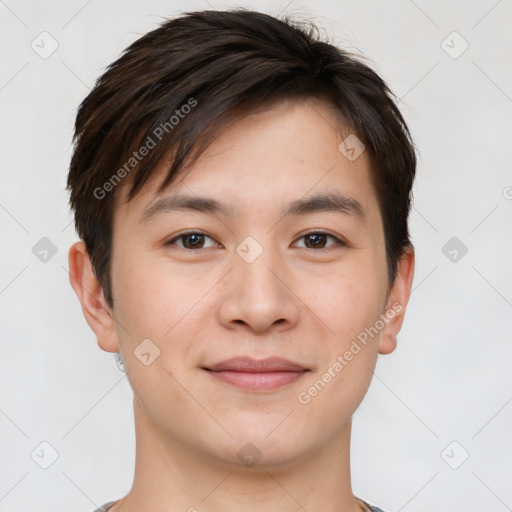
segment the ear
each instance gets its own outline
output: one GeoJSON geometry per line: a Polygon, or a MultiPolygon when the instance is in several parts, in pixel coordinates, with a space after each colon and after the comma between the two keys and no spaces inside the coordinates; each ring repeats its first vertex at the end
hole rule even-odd
{"type": "Polygon", "coordinates": [[[388,354],[395,350],[397,343],[397,335],[401,328],[404,318],[406,308],[411,291],[414,272],[415,255],[413,246],[408,246],[398,263],[397,274],[395,280],[389,293],[384,314],[387,320],[383,329],[382,328],[379,344],[379,354],[388,354]]]}
{"type": "Polygon", "coordinates": [[[108,352],[118,352],[119,348],[115,323],[113,312],[106,303],[103,291],[94,273],[89,255],[88,254],[84,242],[80,241],[72,245],[68,253],[69,271],[69,277],[71,285],[79,298],[86,321],[96,335],[98,345],[104,350],[108,352]]]}

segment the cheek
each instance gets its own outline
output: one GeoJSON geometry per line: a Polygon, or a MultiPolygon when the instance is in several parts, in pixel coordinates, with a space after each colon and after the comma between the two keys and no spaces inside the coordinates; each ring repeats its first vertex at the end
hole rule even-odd
{"type": "Polygon", "coordinates": [[[117,329],[121,345],[127,357],[132,358],[133,350],[145,339],[151,339],[161,351],[160,363],[166,362],[165,367],[173,371],[179,371],[179,363],[187,360],[188,353],[192,350],[196,339],[200,339],[200,332],[204,323],[210,290],[215,283],[212,276],[203,272],[178,270],[169,263],[151,259],[149,255],[132,253],[132,258],[119,258],[114,266],[115,270],[114,288],[115,298],[115,314],[120,324],[117,329]]]}
{"type": "Polygon", "coordinates": [[[117,300],[118,315],[123,315],[128,323],[135,327],[139,325],[149,328],[151,325],[154,336],[162,336],[176,321],[175,317],[183,314],[182,310],[188,302],[188,297],[194,295],[194,286],[189,282],[189,276],[183,276],[183,272],[177,272],[170,264],[151,257],[150,253],[127,247],[115,261],[113,265],[113,284],[114,296],[117,300]],[[188,286],[183,286],[186,280],[188,286]]]}
{"type": "Polygon", "coordinates": [[[369,265],[361,264],[365,271],[358,270],[356,265],[342,275],[333,275],[321,292],[315,293],[310,306],[320,318],[326,330],[322,350],[322,356],[316,371],[301,389],[302,395],[296,397],[303,408],[304,413],[316,418],[322,424],[332,423],[332,417],[343,418],[352,414],[361,402],[369,387],[378,354],[378,335],[368,335],[369,329],[379,318],[382,299],[386,282],[376,278],[369,265]]]}
{"type": "Polygon", "coordinates": [[[185,410],[190,404],[179,383],[184,381],[183,372],[183,361],[187,361],[187,353],[194,338],[193,333],[187,333],[187,322],[194,321],[198,323],[194,315],[196,310],[193,306],[207,290],[205,283],[202,291],[192,286],[183,286],[183,282],[189,279],[184,277],[176,278],[176,273],[152,262],[142,254],[132,253],[134,257],[116,260],[116,274],[113,282],[117,299],[115,306],[115,316],[118,321],[117,332],[120,343],[124,365],[132,388],[144,407],[151,411],[152,416],[166,422],[170,422],[173,414],[160,411],[163,403],[172,405],[171,410],[185,410]]]}
{"type": "Polygon", "coordinates": [[[130,333],[150,337],[148,332],[142,332],[152,324],[155,328],[154,336],[158,331],[154,325],[155,318],[162,318],[161,313],[157,308],[162,305],[160,294],[162,289],[155,289],[156,270],[151,266],[144,264],[144,259],[140,259],[134,254],[133,258],[124,257],[118,258],[114,265],[113,280],[114,296],[117,300],[115,305],[117,317],[125,322],[126,328],[130,333]]]}
{"type": "Polygon", "coordinates": [[[360,258],[355,258],[346,264],[342,265],[327,276],[313,275],[309,274],[308,283],[318,283],[318,287],[304,285],[301,297],[308,297],[307,304],[331,335],[329,338],[334,338],[338,344],[342,345],[348,342],[366,327],[374,323],[380,314],[387,284],[380,268],[376,266],[373,260],[362,255],[360,258]]]}

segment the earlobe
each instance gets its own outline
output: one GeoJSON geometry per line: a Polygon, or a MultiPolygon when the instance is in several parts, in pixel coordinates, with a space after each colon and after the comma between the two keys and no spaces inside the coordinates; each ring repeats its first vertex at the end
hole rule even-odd
{"type": "Polygon", "coordinates": [[[388,333],[382,331],[379,343],[379,354],[388,354],[392,352],[396,349],[397,343],[396,334],[388,333]]]}
{"type": "Polygon", "coordinates": [[[84,242],[80,241],[72,245],[68,253],[69,271],[69,279],[72,286],[80,301],[83,313],[88,324],[97,336],[98,345],[104,350],[110,352],[117,352],[119,348],[113,315],[111,310],[106,303],[103,291],[94,273],[89,255],[88,254],[84,242]]]}
{"type": "Polygon", "coordinates": [[[414,271],[415,253],[412,245],[406,248],[398,263],[397,275],[389,294],[384,314],[388,320],[380,335],[379,350],[379,354],[388,354],[394,351],[397,345],[397,336],[402,326],[409,297],[411,293],[414,271]]]}

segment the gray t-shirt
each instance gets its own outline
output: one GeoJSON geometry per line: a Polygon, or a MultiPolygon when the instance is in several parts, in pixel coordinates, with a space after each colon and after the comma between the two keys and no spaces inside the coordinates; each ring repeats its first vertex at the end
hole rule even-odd
{"type": "MultiPolygon", "coordinates": [[[[116,501],[111,501],[96,509],[94,512],[105,512],[116,503],[117,503],[118,500],[114,500],[116,501]]],[[[372,512],[384,512],[383,510],[371,504],[360,498],[356,498],[365,504],[371,511],[372,512]]]]}

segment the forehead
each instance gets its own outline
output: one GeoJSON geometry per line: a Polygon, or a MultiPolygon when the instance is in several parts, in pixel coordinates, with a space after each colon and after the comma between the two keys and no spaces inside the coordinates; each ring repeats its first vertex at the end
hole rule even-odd
{"type": "Polygon", "coordinates": [[[215,198],[234,213],[250,212],[251,208],[263,205],[269,210],[276,209],[283,210],[283,203],[287,203],[290,208],[293,199],[328,193],[338,199],[341,195],[347,198],[346,205],[351,206],[357,215],[360,204],[362,212],[369,212],[376,201],[371,180],[368,157],[364,151],[355,159],[349,159],[343,141],[352,141],[355,136],[341,120],[330,103],[317,99],[306,100],[281,102],[269,108],[250,113],[219,131],[216,138],[192,166],[181,171],[179,176],[162,192],[158,192],[159,185],[163,180],[172,161],[172,155],[168,154],[159,164],[153,176],[130,202],[126,202],[126,186],[118,191],[122,197],[116,208],[116,216],[130,216],[132,221],[148,218],[148,212],[164,199],[175,196],[205,196],[215,198]]]}

